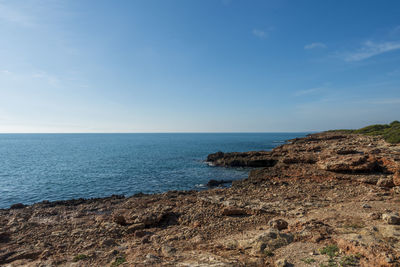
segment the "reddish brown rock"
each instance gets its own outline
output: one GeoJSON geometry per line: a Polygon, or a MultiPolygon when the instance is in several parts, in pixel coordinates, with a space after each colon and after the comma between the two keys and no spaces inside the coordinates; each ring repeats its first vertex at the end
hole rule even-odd
{"type": "Polygon", "coordinates": [[[119,214],[120,215],[114,215],[113,220],[116,223],[123,226],[127,225],[127,224],[126,220],[124,216],[119,214]]]}
{"type": "Polygon", "coordinates": [[[270,221],[268,222],[270,223],[268,223],[270,227],[278,230],[283,230],[288,228],[288,224],[287,221],[286,221],[282,219],[274,219],[270,221]]]}
{"type": "Polygon", "coordinates": [[[394,154],[390,153],[385,153],[385,151],[382,151],[381,150],[379,162],[380,160],[380,165],[385,172],[390,173],[395,173],[399,171],[400,169],[400,164],[397,157],[394,154]]]}
{"type": "Polygon", "coordinates": [[[323,170],[341,173],[371,173],[375,171],[377,167],[377,162],[365,155],[346,154],[344,155],[331,157],[318,161],[318,166],[323,170]]]}
{"type": "Polygon", "coordinates": [[[400,186],[400,172],[398,169],[398,172],[397,170],[393,176],[393,182],[395,186],[400,186]]]}
{"type": "Polygon", "coordinates": [[[227,216],[236,216],[247,215],[247,214],[246,210],[240,208],[232,207],[227,207],[222,210],[222,215],[227,216]]]}
{"type": "Polygon", "coordinates": [[[393,179],[385,177],[383,177],[379,179],[376,185],[382,187],[387,188],[391,188],[395,186],[393,182],[393,179]]]}

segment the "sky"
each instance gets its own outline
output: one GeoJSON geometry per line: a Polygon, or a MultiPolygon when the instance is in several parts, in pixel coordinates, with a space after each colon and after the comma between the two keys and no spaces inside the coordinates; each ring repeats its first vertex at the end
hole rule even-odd
{"type": "Polygon", "coordinates": [[[268,1],[246,0],[117,0],[0,0],[0,133],[61,132],[299,132],[362,127],[369,124],[386,123],[400,119],[400,1],[336,0],[272,0],[268,1]]]}

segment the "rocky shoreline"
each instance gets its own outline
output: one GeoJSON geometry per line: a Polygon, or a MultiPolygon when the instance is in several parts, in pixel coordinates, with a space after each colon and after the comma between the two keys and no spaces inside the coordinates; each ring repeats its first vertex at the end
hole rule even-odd
{"type": "MultiPolygon", "coordinates": [[[[225,153],[221,152],[209,155],[207,160],[215,166],[230,167],[244,166],[254,168],[247,179],[233,182],[230,188],[216,188],[203,191],[172,191],[161,194],[149,195],[140,194],[131,197],[113,196],[108,198],[37,203],[30,206],[16,205],[9,209],[0,211],[0,266],[400,266],[400,145],[387,144],[382,138],[336,132],[314,134],[304,138],[295,139],[268,152],[225,153]]],[[[214,180],[218,184],[224,181],[214,180]]]]}

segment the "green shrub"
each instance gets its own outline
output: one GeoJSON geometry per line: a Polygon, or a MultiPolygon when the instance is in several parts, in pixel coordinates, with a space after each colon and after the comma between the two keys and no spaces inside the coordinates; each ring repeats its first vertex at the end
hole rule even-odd
{"type": "Polygon", "coordinates": [[[345,255],[347,256],[343,256],[340,261],[340,266],[357,266],[359,261],[359,260],[356,256],[352,255],[345,255]]]}
{"type": "Polygon", "coordinates": [[[339,252],[339,248],[336,245],[332,244],[333,245],[328,245],[325,247],[321,249],[320,248],[320,253],[323,254],[324,254],[330,257],[331,258],[335,257],[338,253],[339,252]]]}
{"type": "Polygon", "coordinates": [[[399,143],[400,143],[400,122],[398,121],[394,121],[389,124],[379,124],[367,126],[363,128],[355,130],[334,130],[334,132],[353,133],[357,134],[361,134],[373,136],[382,136],[386,142],[394,144],[399,143]]]}
{"type": "Polygon", "coordinates": [[[73,260],[75,262],[76,262],[87,259],[88,257],[87,255],[83,254],[79,254],[75,256],[73,260]]]}
{"type": "Polygon", "coordinates": [[[124,263],[125,261],[126,263],[126,260],[124,256],[120,256],[115,259],[115,260],[111,265],[111,267],[116,267],[124,263]]]}
{"type": "Polygon", "coordinates": [[[388,125],[382,125],[376,124],[378,125],[372,125],[356,130],[355,129],[355,133],[359,133],[369,135],[379,135],[383,133],[386,129],[390,128],[390,126],[388,125]]]}

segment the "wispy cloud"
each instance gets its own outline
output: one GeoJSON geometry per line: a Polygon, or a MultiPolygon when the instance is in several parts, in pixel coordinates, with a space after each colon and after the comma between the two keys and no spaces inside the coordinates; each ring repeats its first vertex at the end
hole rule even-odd
{"type": "Polygon", "coordinates": [[[51,85],[56,86],[60,84],[60,80],[59,78],[44,71],[38,71],[40,72],[36,72],[30,76],[33,78],[38,79],[40,79],[46,81],[47,83],[51,85]]]}
{"type": "Polygon", "coordinates": [[[257,29],[253,29],[252,33],[254,33],[252,34],[260,38],[266,38],[268,35],[266,31],[261,30],[257,29]]]}
{"type": "Polygon", "coordinates": [[[308,44],[304,46],[304,49],[309,50],[309,49],[322,48],[326,48],[327,46],[326,44],[319,42],[313,42],[315,43],[308,44]]]}
{"type": "Polygon", "coordinates": [[[13,73],[8,70],[0,70],[0,74],[6,75],[10,75],[13,73]]]}
{"type": "Polygon", "coordinates": [[[364,60],[381,54],[400,49],[400,41],[392,42],[382,42],[376,43],[378,42],[367,41],[357,51],[351,53],[347,53],[344,57],[344,61],[351,62],[364,60]]]}
{"type": "Polygon", "coordinates": [[[330,91],[329,88],[333,85],[329,82],[326,82],[320,85],[320,86],[307,89],[295,91],[294,96],[314,95],[320,95],[323,93],[329,92],[330,91]]]}

